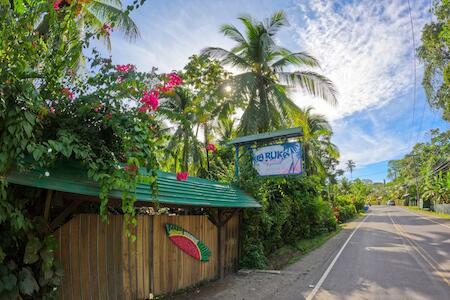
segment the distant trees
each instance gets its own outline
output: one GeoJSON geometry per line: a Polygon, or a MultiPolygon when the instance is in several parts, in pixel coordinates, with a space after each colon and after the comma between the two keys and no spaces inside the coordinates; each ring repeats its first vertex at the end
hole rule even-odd
{"type": "Polygon", "coordinates": [[[393,190],[402,191],[400,194],[393,194],[398,200],[402,199],[404,195],[410,195],[410,198],[415,199],[417,194],[416,185],[418,181],[419,197],[425,200],[436,201],[436,203],[446,203],[450,201],[448,195],[450,195],[450,176],[448,170],[443,167],[449,164],[450,150],[450,130],[441,133],[437,128],[436,130],[431,130],[431,137],[430,141],[416,144],[411,152],[406,154],[402,159],[390,161],[388,164],[388,175],[393,181],[387,185],[393,190]]]}
{"type": "Polygon", "coordinates": [[[352,178],[352,173],[353,171],[356,166],[355,162],[352,160],[348,160],[346,163],[347,170],[351,173],[351,180],[352,178]]]}

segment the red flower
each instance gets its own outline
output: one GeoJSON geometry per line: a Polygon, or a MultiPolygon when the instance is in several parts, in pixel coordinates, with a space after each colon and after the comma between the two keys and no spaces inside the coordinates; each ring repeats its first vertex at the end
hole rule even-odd
{"type": "Polygon", "coordinates": [[[188,175],[188,172],[178,172],[176,175],[176,179],[179,181],[186,181],[188,177],[189,173],[188,175]]]}
{"type": "Polygon", "coordinates": [[[173,88],[182,84],[182,79],[178,74],[174,73],[171,73],[165,76],[169,80],[157,88],[162,92],[168,92],[172,90],[173,88]]]}
{"type": "Polygon", "coordinates": [[[125,165],[124,170],[128,172],[128,171],[133,172],[137,171],[138,169],[139,168],[135,165],[125,165]]]}
{"type": "Polygon", "coordinates": [[[53,4],[54,11],[55,9],[56,11],[60,9],[59,5],[62,3],[62,0],[56,0],[53,4]]]}
{"type": "Polygon", "coordinates": [[[151,90],[150,92],[146,91],[144,91],[143,95],[140,100],[141,103],[143,103],[143,106],[139,108],[139,111],[144,112],[148,111],[151,107],[152,110],[156,110],[159,104],[159,92],[156,90],[151,90]]]}
{"type": "Polygon", "coordinates": [[[181,85],[183,81],[181,77],[177,74],[175,73],[171,73],[167,76],[169,79],[169,83],[171,83],[171,85],[176,86],[181,85]]]}
{"type": "Polygon", "coordinates": [[[118,65],[115,67],[116,71],[120,72],[121,73],[127,73],[134,70],[135,68],[135,66],[131,64],[127,64],[125,65],[118,65]]]}
{"type": "Polygon", "coordinates": [[[102,32],[105,33],[108,37],[110,34],[113,30],[112,31],[112,26],[110,24],[106,23],[104,25],[103,23],[102,32]]]}
{"type": "Polygon", "coordinates": [[[207,151],[214,152],[216,151],[216,146],[214,144],[210,143],[208,145],[207,143],[206,149],[207,151]]]}
{"type": "Polygon", "coordinates": [[[54,107],[50,107],[49,111],[51,112],[49,113],[55,113],[55,108],[54,107]]]}
{"type": "Polygon", "coordinates": [[[60,91],[64,94],[71,100],[73,100],[75,97],[74,93],[68,88],[66,88],[68,87],[64,88],[60,91]]]}
{"type": "Polygon", "coordinates": [[[104,118],[108,120],[112,119],[112,113],[108,113],[107,114],[106,113],[104,117],[106,117],[104,118]]]}

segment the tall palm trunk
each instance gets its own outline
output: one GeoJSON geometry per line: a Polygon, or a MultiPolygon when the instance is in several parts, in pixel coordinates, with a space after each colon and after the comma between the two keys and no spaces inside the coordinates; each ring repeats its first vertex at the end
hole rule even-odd
{"type": "Polygon", "coordinates": [[[185,130],[184,133],[184,137],[183,154],[182,171],[185,172],[189,171],[188,170],[189,151],[189,135],[188,130],[185,130]]]}

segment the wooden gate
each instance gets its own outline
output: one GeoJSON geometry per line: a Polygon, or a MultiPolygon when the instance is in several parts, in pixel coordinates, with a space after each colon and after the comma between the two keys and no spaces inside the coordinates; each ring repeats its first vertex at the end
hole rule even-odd
{"type": "MultiPolygon", "coordinates": [[[[107,224],[102,221],[100,216],[92,214],[83,214],[75,217],[55,232],[59,245],[56,255],[63,265],[65,272],[61,287],[61,300],[94,299],[148,299],[151,292],[156,295],[173,292],[179,289],[191,286],[203,281],[217,278],[219,273],[218,250],[218,234],[217,227],[212,224],[206,216],[137,216],[137,226],[132,229],[137,238],[134,243],[124,234],[123,215],[109,216],[107,224]],[[209,262],[200,262],[192,258],[173,245],[166,235],[164,226],[167,222],[179,225],[194,235],[208,246],[212,253],[209,262]]],[[[239,219],[238,215],[234,215],[222,228],[223,250],[222,268],[228,273],[236,270],[238,259],[238,245],[239,219]]]]}

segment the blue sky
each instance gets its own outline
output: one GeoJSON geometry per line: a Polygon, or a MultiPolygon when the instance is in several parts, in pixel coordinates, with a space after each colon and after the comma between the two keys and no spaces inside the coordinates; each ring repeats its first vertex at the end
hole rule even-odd
{"type": "MultiPolygon", "coordinates": [[[[307,51],[317,57],[321,63],[321,72],[335,83],[339,92],[339,105],[333,106],[294,90],[291,96],[299,106],[314,106],[315,112],[325,115],[331,121],[334,131],[333,142],[337,144],[341,152],[341,161],[355,160],[357,167],[352,176],[380,181],[386,177],[387,160],[400,158],[411,149],[415,142],[425,140],[429,137],[427,133],[430,128],[448,129],[449,125],[440,119],[440,113],[428,108],[421,85],[422,75],[422,64],[417,60],[416,106],[413,100],[414,78],[410,20],[407,1],[369,0],[352,1],[248,0],[226,0],[221,1],[199,0],[147,0],[143,7],[131,14],[141,31],[141,38],[133,43],[124,40],[118,32],[112,34],[112,54],[114,63],[133,63],[141,70],[149,70],[155,66],[162,72],[182,69],[189,57],[208,45],[229,48],[234,44],[219,33],[220,26],[226,23],[240,24],[236,18],[244,14],[249,14],[258,19],[270,16],[274,11],[284,9],[291,25],[280,32],[278,39],[279,44],[293,51],[307,51]]],[[[429,0],[412,0],[411,4],[416,43],[420,44],[420,33],[424,24],[430,21],[429,0]]]]}

